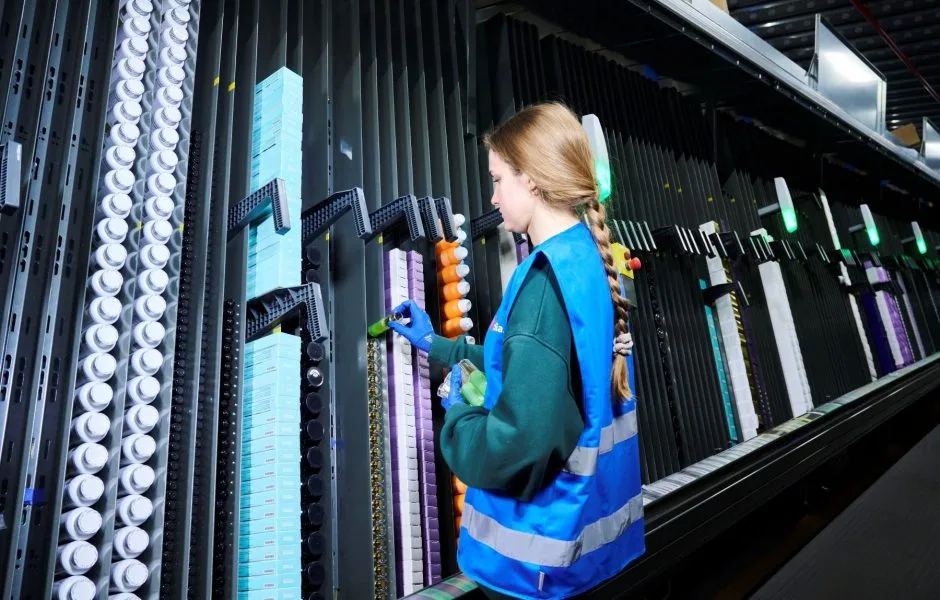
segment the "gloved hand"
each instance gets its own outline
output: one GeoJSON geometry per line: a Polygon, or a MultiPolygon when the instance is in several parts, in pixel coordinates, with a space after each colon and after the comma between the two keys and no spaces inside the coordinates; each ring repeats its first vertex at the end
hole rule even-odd
{"type": "Polygon", "coordinates": [[[429,353],[434,334],[430,319],[427,313],[416,304],[413,300],[409,299],[393,309],[391,313],[399,313],[410,318],[410,323],[406,325],[400,322],[389,321],[389,328],[406,338],[414,347],[429,353]]]}
{"type": "Polygon", "coordinates": [[[450,380],[450,384],[448,396],[441,401],[443,407],[446,411],[456,404],[460,404],[464,402],[461,392],[462,382],[462,371],[456,364],[449,376],[450,380]]]}

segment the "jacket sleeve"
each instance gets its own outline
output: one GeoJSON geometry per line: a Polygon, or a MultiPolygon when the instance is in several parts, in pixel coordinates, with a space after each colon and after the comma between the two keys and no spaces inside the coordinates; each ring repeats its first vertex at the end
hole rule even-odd
{"type": "Polygon", "coordinates": [[[485,366],[483,360],[483,345],[467,344],[465,336],[460,336],[455,341],[442,336],[434,335],[428,357],[438,368],[449,368],[465,358],[469,360],[480,370],[485,372],[485,366]]]}
{"type": "Polygon", "coordinates": [[[458,405],[448,409],[441,437],[441,448],[445,460],[455,474],[467,485],[478,488],[502,490],[523,500],[529,500],[552,477],[559,471],[575,447],[583,429],[583,421],[577,405],[572,401],[567,379],[568,365],[566,360],[538,339],[528,334],[518,334],[504,340],[504,383],[501,394],[491,412],[479,407],[458,405]]]}

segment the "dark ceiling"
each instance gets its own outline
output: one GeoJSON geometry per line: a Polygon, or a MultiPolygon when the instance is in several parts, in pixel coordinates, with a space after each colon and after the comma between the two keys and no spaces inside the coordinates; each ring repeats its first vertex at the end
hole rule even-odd
{"type": "MultiPolygon", "coordinates": [[[[886,125],[890,128],[909,122],[915,122],[919,129],[921,117],[927,116],[936,124],[940,124],[940,103],[934,100],[924,86],[896,55],[876,30],[848,0],[727,0],[732,16],[801,66],[807,68],[813,54],[815,13],[819,13],[875,65],[888,80],[886,125]]],[[[940,93],[940,0],[868,0],[865,4],[882,27],[931,86],[940,93]]]]}

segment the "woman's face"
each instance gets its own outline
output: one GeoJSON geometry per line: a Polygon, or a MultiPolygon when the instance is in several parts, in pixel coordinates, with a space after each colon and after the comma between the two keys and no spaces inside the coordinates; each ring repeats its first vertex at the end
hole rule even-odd
{"type": "Polygon", "coordinates": [[[528,176],[522,173],[516,174],[513,170],[498,154],[491,150],[489,154],[489,171],[493,181],[494,192],[491,201],[492,205],[500,211],[506,229],[511,232],[526,233],[539,201],[538,197],[533,192],[533,187],[528,176]]]}

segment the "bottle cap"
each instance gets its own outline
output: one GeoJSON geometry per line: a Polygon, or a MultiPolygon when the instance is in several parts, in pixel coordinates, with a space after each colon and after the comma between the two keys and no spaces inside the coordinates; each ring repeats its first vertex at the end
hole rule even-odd
{"type": "Polygon", "coordinates": [[[81,511],[75,521],[75,528],[80,535],[85,536],[91,536],[98,532],[102,525],[102,518],[100,513],[96,510],[88,508],[81,511]]]}
{"type": "Polygon", "coordinates": [[[115,107],[114,111],[119,118],[132,122],[139,120],[142,115],[142,107],[137,101],[127,100],[118,103],[115,107]]]}
{"type": "Polygon", "coordinates": [[[169,249],[165,245],[159,244],[151,244],[146,246],[149,257],[153,264],[166,264],[170,257],[169,249]]]}
{"type": "Polygon", "coordinates": [[[116,361],[114,357],[107,353],[97,353],[90,356],[91,364],[91,370],[96,376],[107,377],[114,373],[116,366],[116,361]]]}
{"type": "Polygon", "coordinates": [[[85,422],[85,431],[92,437],[102,439],[106,436],[110,428],[110,421],[108,417],[101,413],[86,413],[89,414],[85,422]]]}
{"type": "Polygon", "coordinates": [[[123,577],[123,581],[127,586],[136,588],[142,586],[147,580],[149,572],[146,566],[139,561],[135,560],[124,570],[123,577]]]}
{"type": "Polygon", "coordinates": [[[102,445],[95,443],[88,443],[85,447],[81,461],[84,465],[90,469],[101,469],[107,462],[108,456],[108,452],[102,445]]]}
{"type": "Polygon", "coordinates": [[[172,44],[183,45],[188,41],[189,37],[188,31],[184,27],[176,26],[165,28],[164,36],[167,42],[172,44]]]}
{"type": "Polygon", "coordinates": [[[118,169],[110,172],[111,178],[113,185],[117,190],[128,191],[132,189],[135,181],[133,173],[127,169],[118,169]]]}
{"type": "Polygon", "coordinates": [[[170,22],[174,23],[177,25],[184,26],[188,24],[191,18],[189,12],[186,8],[178,7],[171,10],[169,14],[170,22]]]}
{"type": "Polygon", "coordinates": [[[182,46],[169,46],[166,50],[167,57],[175,64],[180,65],[184,63],[187,58],[187,54],[185,50],[182,46]]]}
{"type": "Polygon", "coordinates": [[[113,297],[103,297],[95,300],[98,305],[98,314],[106,321],[111,321],[118,318],[120,315],[122,308],[120,301],[113,297]]]}
{"type": "Polygon", "coordinates": [[[151,405],[137,405],[131,408],[131,409],[135,423],[140,429],[149,430],[153,428],[159,419],[159,411],[151,405]]]}
{"type": "Polygon", "coordinates": [[[185,73],[183,69],[176,65],[170,65],[172,66],[163,67],[160,71],[167,82],[172,85],[181,85],[185,78],[185,73]]]}
{"type": "Polygon", "coordinates": [[[147,315],[155,318],[163,313],[166,309],[166,302],[160,295],[149,295],[144,298],[143,304],[143,308],[147,315]]]}
{"type": "Polygon", "coordinates": [[[176,178],[172,175],[168,173],[158,173],[151,176],[147,182],[151,192],[155,195],[169,196],[175,188],[177,183],[176,178]]]}
{"type": "MultiPolygon", "coordinates": [[[[139,101],[142,97],[145,91],[144,85],[142,81],[135,79],[129,79],[123,81],[124,88],[125,92],[133,98],[139,101]]],[[[141,46],[146,54],[148,47],[146,41],[141,38],[132,38],[128,41],[132,42],[136,46],[141,46]]]]}
{"type": "MultiPolygon", "coordinates": [[[[139,58],[145,56],[149,50],[149,46],[146,39],[142,37],[132,37],[127,39],[122,43],[127,45],[128,52],[133,56],[139,58]]],[[[128,81],[135,81],[142,86],[139,80],[125,80],[128,81]]]]}
{"type": "Polygon", "coordinates": [[[138,527],[131,527],[129,531],[126,534],[124,540],[124,545],[129,554],[138,555],[142,553],[147,549],[150,540],[148,534],[142,529],[138,527]]]}
{"type": "Polygon", "coordinates": [[[137,464],[133,466],[134,470],[131,474],[130,479],[132,484],[135,489],[148,489],[153,483],[155,478],[153,469],[147,465],[137,464]]]}
{"type": "Polygon", "coordinates": [[[147,36],[151,30],[151,26],[149,20],[143,17],[135,17],[127,22],[125,26],[129,28],[130,32],[138,36],[147,36]]]}
{"type": "MultiPolygon", "coordinates": [[[[130,198],[127,194],[119,193],[112,193],[106,195],[102,201],[103,206],[109,209],[112,213],[126,217],[130,213],[132,206],[132,202],[130,198]]],[[[118,148],[123,148],[133,153],[132,149],[123,146],[118,148]]]]}
{"type": "Polygon", "coordinates": [[[143,15],[149,15],[153,10],[153,4],[148,0],[129,0],[128,3],[138,14],[143,15]]]}
{"type": "Polygon", "coordinates": [[[117,342],[119,336],[116,328],[111,325],[104,324],[95,326],[93,335],[95,343],[102,348],[113,348],[117,342]]]}
{"type": "Polygon", "coordinates": [[[112,217],[103,219],[101,223],[102,231],[104,234],[102,237],[106,238],[106,241],[123,241],[128,232],[128,227],[127,223],[124,219],[112,217]]]}
{"type": "Polygon", "coordinates": [[[119,292],[123,284],[123,277],[119,271],[109,269],[96,272],[97,282],[101,289],[106,292],[111,294],[115,294],[119,292]]]}
{"type": "Polygon", "coordinates": [[[141,275],[142,278],[146,285],[150,290],[154,290],[160,293],[168,287],[169,278],[166,272],[161,269],[147,269],[141,275]]]}
{"type": "Polygon", "coordinates": [[[109,405],[113,398],[113,389],[108,385],[102,382],[91,382],[84,385],[82,390],[88,390],[84,392],[91,408],[101,410],[109,405]]]}
{"type": "MultiPolygon", "coordinates": [[[[93,582],[85,576],[75,576],[76,578],[68,589],[66,600],[88,600],[94,598],[97,590],[93,582]]],[[[59,598],[63,598],[60,594],[59,598]]]]}
{"type": "Polygon", "coordinates": [[[71,558],[71,562],[75,569],[85,572],[91,569],[97,561],[98,557],[98,553],[96,547],[87,542],[79,542],[72,553],[71,558]]]}
{"type": "Polygon", "coordinates": [[[166,220],[159,220],[149,221],[145,226],[145,233],[149,233],[150,237],[154,238],[158,243],[165,243],[170,240],[173,234],[173,226],[166,220]]]}
{"type": "Polygon", "coordinates": [[[181,103],[184,97],[182,90],[179,86],[165,86],[159,89],[163,97],[163,101],[169,105],[177,106],[181,103]]]}
{"type": "Polygon", "coordinates": [[[469,266],[465,264],[457,264],[456,267],[456,272],[459,277],[466,277],[469,273],[469,266]]]}
{"type": "Polygon", "coordinates": [[[129,145],[134,145],[140,137],[140,130],[138,126],[132,123],[122,123],[115,127],[112,128],[112,137],[121,143],[129,145]]]}
{"type": "MultiPolygon", "coordinates": [[[[179,160],[175,152],[168,150],[163,150],[150,155],[154,165],[165,171],[171,171],[175,169],[178,164],[179,160]]],[[[173,108],[173,110],[178,110],[170,106],[165,108],[173,108]]]]}
{"type": "Polygon", "coordinates": [[[178,132],[172,128],[167,127],[158,129],[155,134],[158,141],[165,147],[174,147],[179,143],[180,139],[178,132]]]}
{"type": "Polygon", "coordinates": [[[144,371],[150,373],[156,372],[162,365],[163,361],[163,357],[161,353],[154,349],[148,349],[140,351],[140,355],[139,361],[144,371]]]}
{"type": "Polygon", "coordinates": [[[78,495],[86,501],[95,502],[103,495],[104,489],[104,483],[100,478],[93,476],[89,476],[81,479],[78,485],[78,495]]]}
{"type": "MultiPolygon", "coordinates": [[[[151,321],[147,322],[139,323],[139,329],[138,333],[140,338],[148,344],[154,345],[160,343],[164,338],[166,333],[165,328],[162,324],[157,321],[151,321]]],[[[160,364],[162,364],[162,358],[161,356],[160,364]]],[[[159,364],[155,367],[159,369],[159,364]]]]}
{"type": "Polygon", "coordinates": [[[135,149],[125,146],[114,146],[108,149],[107,153],[113,162],[124,168],[128,168],[132,166],[136,157],[135,149]]]}
{"type": "Polygon", "coordinates": [[[136,378],[136,389],[137,393],[141,398],[152,399],[156,397],[160,390],[160,384],[155,378],[148,376],[143,376],[145,377],[136,378]]]}
{"type": "Polygon", "coordinates": [[[167,105],[158,110],[162,111],[162,120],[169,126],[174,126],[180,123],[182,116],[181,112],[175,106],[167,105]]]}
{"type": "Polygon", "coordinates": [[[137,495],[130,500],[127,511],[130,518],[136,522],[140,522],[148,518],[152,513],[152,501],[144,496],[137,495]]]}
{"type": "Polygon", "coordinates": [[[125,66],[124,68],[127,73],[132,76],[132,78],[138,79],[142,78],[145,71],[145,63],[140,59],[132,56],[122,59],[118,64],[120,65],[122,61],[125,66]]]}
{"type": "Polygon", "coordinates": [[[172,215],[175,205],[170,197],[163,195],[158,196],[151,196],[146,202],[146,206],[147,210],[153,217],[165,219],[172,215]]]}

